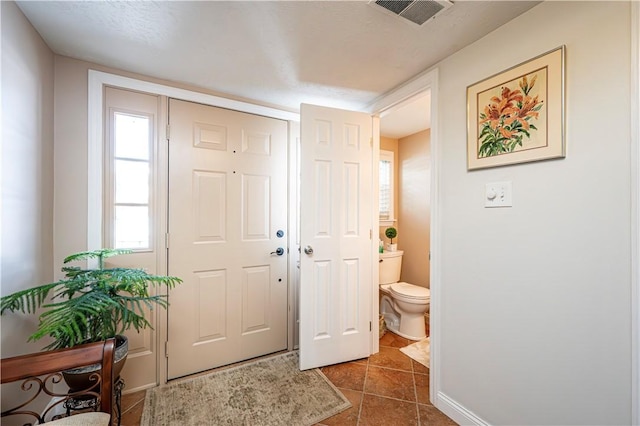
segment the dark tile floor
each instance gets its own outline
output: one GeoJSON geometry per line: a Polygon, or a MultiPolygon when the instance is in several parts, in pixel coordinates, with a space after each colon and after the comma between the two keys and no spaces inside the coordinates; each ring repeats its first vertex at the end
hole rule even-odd
{"type": "Polygon", "coordinates": [[[429,369],[411,359],[398,349],[413,342],[388,332],[380,340],[380,351],[366,359],[320,368],[331,381],[351,402],[351,408],[320,423],[327,426],[372,426],[376,425],[385,426],[434,425],[443,426],[457,424],[432,405],[429,401],[429,369]]]}
{"type": "MultiPolygon", "coordinates": [[[[338,389],[350,400],[352,407],[318,424],[329,426],[339,425],[344,426],[393,426],[428,425],[447,426],[456,424],[429,402],[429,369],[416,362],[398,349],[413,342],[388,331],[380,340],[380,352],[365,359],[324,367],[320,369],[338,389]]],[[[123,395],[122,403],[123,413],[121,426],[139,426],[144,403],[145,391],[123,395]]]]}

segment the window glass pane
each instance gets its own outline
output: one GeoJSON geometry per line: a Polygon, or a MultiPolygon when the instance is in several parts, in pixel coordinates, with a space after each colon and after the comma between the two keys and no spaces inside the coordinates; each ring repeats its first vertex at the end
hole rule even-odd
{"type": "Polygon", "coordinates": [[[379,168],[379,192],[380,190],[379,200],[380,219],[389,219],[391,206],[391,170],[392,162],[385,160],[381,160],[379,168]]]}
{"type": "Polygon", "coordinates": [[[149,204],[149,163],[145,162],[124,160],[115,160],[115,203],[128,203],[149,204]]]}
{"type": "Polygon", "coordinates": [[[146,206],[115,206],[115,248],[119,248],[138,249],[149,248],[149,208],[146,206]]]}
{"type": "Polygon", "coordinates": [[[127,158],[149,160],[149,118],[121,113],[116,112],[114,115],[115,125],[115,156],[127,158]]]}

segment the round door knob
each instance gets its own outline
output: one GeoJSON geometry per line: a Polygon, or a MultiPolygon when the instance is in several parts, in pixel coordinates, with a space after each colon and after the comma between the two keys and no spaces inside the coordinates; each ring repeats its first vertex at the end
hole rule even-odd
{"type": "Polygon", "coordinates": [[[313,248],[311,246],[307,245],[304,249],[305,254],[310,255],[314,254],[313,253],[313,248]]]}

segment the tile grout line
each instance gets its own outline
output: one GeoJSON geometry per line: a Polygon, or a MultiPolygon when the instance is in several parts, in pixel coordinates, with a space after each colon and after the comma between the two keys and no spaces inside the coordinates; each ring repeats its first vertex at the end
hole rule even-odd
{"type": "MultiPolygon", "coordinates": [[[[411,375],[411,379],[413,388],[413,392],[414,400],[412,401],[402,398],[394,398],[389,396],[385,396],[379,395],[379,397],[387,398],[396,400],[400,402],[413,404],[416,422],[415,425],[420,425],[419,415],[418,400],[416,387],[416,383],[414,375],[415,373],[415,369],[413,363],[409,359],[409,369],[396,368],[385,366],[377,366],[377,367],[385,370],[394,371],[401,373],[408,373],[411,375]]],[[[400,347],[392,346],[386,346],[386,347],[395,351],[400,352],[400,347]]],[[[403,342],[403,347],[413,342],[409,341],[407,342],[403,342]]]]}
{"type": "Polygon", "coordinates": [[[121,416],[133,410],[137,405],[141,403],[144,404],[145,398],[146,398],[146,394],[145,392],[145,396],[140,400],[130,405],[125,409],[122,409],[121,416]]]}
{"type": "Polygon", "coordinates": [[[414,389],[414,395],[416,403],[415,404],[417,423],[418,425],[422,425],[421,424],[418,394],[417,389],[417,384],[415,374],[416,374],[414,364],[412,360],[411,364],[412,372],[412,377],[414,389]]]}
{"type": "Polygon", "coordinates": [[[360,423],[362,413],[362,409],[364,404],[365,392],[370,363],[368,357],[365,371],[365,375],[363,383],[362,394],[358,411],[356,426],[358,426],[360,423]]]}

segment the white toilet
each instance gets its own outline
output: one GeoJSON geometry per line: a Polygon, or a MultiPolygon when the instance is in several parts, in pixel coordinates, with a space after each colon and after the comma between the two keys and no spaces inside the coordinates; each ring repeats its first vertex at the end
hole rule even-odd
{"type": "Polygon", "coordinates": [[[380,314],[384,316],[387,329],[403,337],[413,340],[420,340],[426,337],[424,314],[429,310],[430,290],[427,288],[403,282],[399,282],[402,262],[403,251],[388,252],[379,253],[379,266],[380,304],[380,314]]]}

